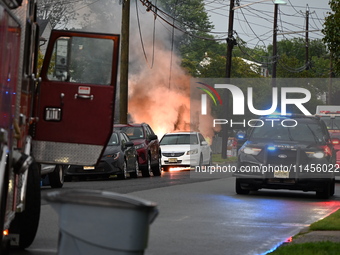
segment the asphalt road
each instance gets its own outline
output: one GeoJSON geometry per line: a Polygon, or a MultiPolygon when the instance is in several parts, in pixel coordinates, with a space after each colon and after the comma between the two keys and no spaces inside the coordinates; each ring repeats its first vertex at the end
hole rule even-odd
{"type": "MultiPolygon", "coordinates": [[[[162,177],[143,178],[123,180],[98,180],[76,181],[65,183],[63,189],[89,189],[104,190],[127,194],[158,203],[159,215],[150,226],[148,246],[145,251],[145,255],[190,254],[264,254],[273,249],[311,223],[324,217],[340,207],[340,183],[337,183],[335,196],[328,200],[321,200],[316,198],[314,192],[284,191],[261,190],[247,195],[236,195],[234,189],[235,178],[228,174],[217,176],[207,176],[200,178],[194,175],[189,171],[181,172],[165,172],[162,177]]],[[[25,251],[15,251],[10,254],[55,255],[58,247],[58,215],[47,202],[43,200],[39,230],[35,240],[31,247],[25,251]]],[[[52,190],[47,187],[42,187],[42,195],[52,190]]],[[[108,233],[116,230],[110,229],[108,233]]]]}

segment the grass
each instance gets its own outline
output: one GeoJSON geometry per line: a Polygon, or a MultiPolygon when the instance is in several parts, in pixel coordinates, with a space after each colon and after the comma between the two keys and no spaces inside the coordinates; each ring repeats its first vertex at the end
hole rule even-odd
{"type": "Polygon", "coordinates": [[[213,154],[212,156],[212,160],[215,164],[215,162],[218,163],[234,162],[238,161],[237,160],[237,157],[228,157],[227,159],[223,159],[221,156],[221,154],[213,154]]]}
{"type": "Polygon", "coordinates": [[[310,254],[317,255],[338,255],[339,253],[340,247],[340,243],[336,243],[328,241],[324,241],[320,242],[314,242],[298,244],[287,245],[281,246],[276,250],[273,252],[268,254],[279,255],[312,255],[310,254]]]}
{"type": "Polygon", "coordinates": [[[337,210],[336,212],[323,219],[316,222],[310,225],[310,230],[340,230],[340,210],[337,210]]]}
{"type": "MultiPolygon", "coordinates": [[[[283,245],[274,251],[268,254],[275,255],[311,255],[309,254],[318,255],[332,255],[339,254],[340,248],[340,241],[339,243],[327,241],[323,241],[321,242],[313,242],[298,244],[293,244],[283,245]]],[[[309,229],[310,231],[317,230],[340,230],[340,210],[337,210],[336,212],[323,219],[316,222],[310,225],[309,229]]]]}

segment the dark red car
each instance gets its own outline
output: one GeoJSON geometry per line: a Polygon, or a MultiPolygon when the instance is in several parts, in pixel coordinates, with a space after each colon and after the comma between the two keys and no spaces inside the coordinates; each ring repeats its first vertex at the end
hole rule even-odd
{"type": "Polygon", "coordinates": [[[114,127],[115,130],[121,130],[125,132],[129,137],[132,142],[133,142],[138,153],[138,159],[139,167],[142,172],[142,177],[150,177],[151,173],[155,176],[161,176],[162,171],[161,166],[161,151],[158,138],[153,131],[149,125],[145,123],[139,124],[115,124],[114,127]]]}

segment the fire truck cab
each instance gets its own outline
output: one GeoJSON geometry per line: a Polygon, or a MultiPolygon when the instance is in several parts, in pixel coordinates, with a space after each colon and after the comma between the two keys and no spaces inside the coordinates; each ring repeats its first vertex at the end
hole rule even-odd
{"type": "Polygon", "coordinates": [[[52,30],[40,75],[37,75],[37,66],[39,39],[39,28],[36,21],[36,0],[0,0],[0,188],[1,204],[0,211],[1,241],[0,254],[6,254],[8,246],[27,247],[33,242],[38,227],[40,212],[40,164],[69,165],[95,165],[100,157],[112,132],[113,126],[119,47],[119,35],[52,30]]]}

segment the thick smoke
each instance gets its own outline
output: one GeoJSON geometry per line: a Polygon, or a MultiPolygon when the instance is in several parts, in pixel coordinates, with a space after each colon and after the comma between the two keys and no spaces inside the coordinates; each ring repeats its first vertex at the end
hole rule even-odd
{"type": "MultiPolygon", "coordinates": [[[[188,131],[190,130],[201,131],[205,137],[211,137],[215,134],[212,129],[212,116],[205,116],[203,120],[200,111],[200,101],[190,100],[190,77],[180,66],[181,61],[177,49],[171,50],[173,31],[176,38],[181,32],[171,30],[172,27],[155,17],[152,12],[147,12],[145,7],[137,0],[138,14],[137,16],[136,1],[131,1],[130,21],[129,84],[128,112],[131,121],[136,123],[147,122],[161,139],[164,133],[177,130],[188,131]],[[145,56],[143,51],[142,44],[144,45],[145,51],[145,56]],[[140,32],[143,36],[141,41],[140,32]],[[154,35],[154,25],[155,27],[155,38],[154,35]]],[[[102,5],[91,6],[92,11],[96,12],[91,14],[93,18],[89,30],[101,32],[121,33],[121,14],[122,6],[118,3],[121,1],[112,1],[102,5]],[[108,14],[104,17],[110,17],[110,21],[102,22],[103,13],[108,14]],[[107,10],[112,8],[112,13],[107,10]],[[106,10],[100,10],[105,6],[106,10]]],[[[120,106],[116,103],[116,107],[120,106]]]]}

